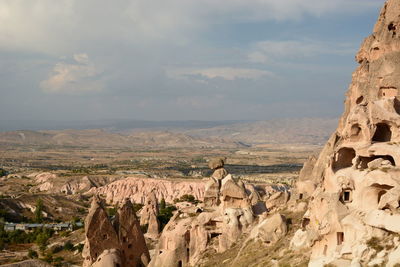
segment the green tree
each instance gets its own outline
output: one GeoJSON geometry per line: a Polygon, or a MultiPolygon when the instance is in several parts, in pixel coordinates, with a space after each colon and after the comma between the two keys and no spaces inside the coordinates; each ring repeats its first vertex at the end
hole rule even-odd
{"type": "Polygon", "coordinates": [[[0,169],[0,177],[6,176],[8,173],[7,171],[1,168],[0,169]]]}
{"type": "Polygon", "coordinates": [[[35,216],[35,222],[40,223],[43,221],[43,217],[42,213],[43,209],[43,202],[41,198],[38,198],[36,202],[36,206],[34,214],[35,216]]]}
{"type": "Polygon", "coordinates": [[[35,242],[39,247],[41,251],[44,251],[46,249],[48,240],[51,237],[44,231],[40,233],[36,236],[35,242]]]}
{"type": "Polygon", "coordinates": [[[164,198],[162,198],[160,202],[160,209],[165,209],[166,207],[166,203],[164,198]]]}

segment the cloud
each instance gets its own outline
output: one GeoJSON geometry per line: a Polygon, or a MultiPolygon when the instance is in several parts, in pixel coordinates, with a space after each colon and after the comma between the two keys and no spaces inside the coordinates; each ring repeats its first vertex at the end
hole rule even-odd
{"type": "Polygon", "coordinates": [[[360,13],[368,9],[377,8],[382,4],[384,0],[300,0],[204,0],[156,0],[152,1],[130,0],[118,0],[114,1],[102,0],[38,0],[34,1],[16,0],[1,0],[0,5],[0,49],[33,51],[48,54],[56,54],[71,53],[81,47],[82,43],[93,43],[100,46],[105,45],[100,41],[117,40],[124,43],[145,45],[162,40],[169,43],[182,44],[196,37],[198,32],[211,28],[216,24],[239,23],[253,21],[286,21],[299,20],[307,16],[320,16],[329,14],[360,13]]]}
{"type": "Polygon", "coordinates": [[[51,93],[78,93],[102,90],[104,85],[99,76],[102,72],[92,63],[91,63],[87,54],[83,53],[81,54],[73,54],[74,63],[59,62],[55,65],[52,71],[49,75],[49,78],[41,82],[40,85],[43,91],[51,93]]]}
{"type": "Polygon", "coordinates": [[[172,78],[178,79],[192,77],[198,75],[200,75],[208,79],[221,78],[225,80],[229,80],[230,81],[238,79],[243,79],[256,80],[266,76],[275,76],[272,72],[264,70],[245,68],[222,67],[220,68],[215,68],[193,69],[179,69],[169,70],[167,73],[168,76],[172,78]]]}
{"type": "Polygon", "coordinates": [[[335,44],[313,40],[295,40],[279,41],[269,40],[267,41],[263,41],[253,44],[251,50],[248,54],[249,61],[255,63],[271,63],[274,61],[285,59],[297,59],[314,57],[322,55],[349,55],[354,54],[355,46],[351,44],[343,44],[333,43],[335,44]]]}

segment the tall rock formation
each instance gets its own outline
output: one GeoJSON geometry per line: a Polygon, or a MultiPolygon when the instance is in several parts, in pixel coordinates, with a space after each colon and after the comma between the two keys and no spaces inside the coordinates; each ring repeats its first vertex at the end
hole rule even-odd
{"type": "Polygon", "coordinates": [[[225,162],[225,158],[214,158],[216,159],[211,159],[209,163],[209,168],[215,171],[213,173],[212,175],[209,179],[205,186],[204,199],[204,203],[208,206],[216,206],[220,203],[219,198],[220,198],[219,193],[221,185],[221,181],[224,177],[228,175],[228,173],[224,167],[225,162]]]}
{"type": "Polygon", "coordinates": [[[147,225],[147,231],[146,236],[150,238],[157,238],[159,234],[160,224],[157,218],[159,214],[159,210],[157,198],[154,190],[153,190],[147,195],[145,203],[140,213],[140,225],[143,226],[147,225]]]}
{"type": "Polygon", "coordinates": [[[115,218],[114,223],[112,223],[104,209],[99,198],[96,195],[93,199],[89,213],[85,220],[85,235],[86,237],[84,249],[82,255],[84,258],[83,266],[100,267],[113,267],[147,266],[150,260],[149,253],[137,218],[134,212],[131,202],[128,199],[119,210],[115,218]]]}
{"type": "Polygon", "coordinates": [[[400,212],[399,208],[400,192],[400,111],[399,91],[400,87],[400,0],[388,0],[384,6],[371,36],[365,39],[356,57],[359,66],[353,74],[352,81],[346,96],[345,109],[336,131],[331,137],[317,159],[311,159],[305,166],[297,183],[295,196],[299,199],[310,198],[309,206],[303,220],[303,229],[297,231],[291,245],[295,249],[311,245],[312,251],[310,266],[321,266],[341,260],[340,266],[346,266],[344,262],[355,265],[369,263],[384,264],[389,253],[389,258],[395,257],[389,248],[400,245],[393,238],[393,233],[400,233],[400,212]],[[380,252],[372,245],[371,240],[375,240],[388,248],[380,252]]]}

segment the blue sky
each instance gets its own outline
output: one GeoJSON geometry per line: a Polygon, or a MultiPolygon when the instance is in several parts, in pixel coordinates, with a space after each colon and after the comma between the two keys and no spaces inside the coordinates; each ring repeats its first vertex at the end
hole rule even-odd
{"type": "Polygon", "coordinates": [[[57,0],[0,0],[0,115],[0,120],[92,120],[115,119],[156,120],[260,120],[283,117],[331,117],[340,115],[343,109],[344,95],[355,67],[354,56],[363,39],[370,34],[384,0],[147,0],[57,0]]]}

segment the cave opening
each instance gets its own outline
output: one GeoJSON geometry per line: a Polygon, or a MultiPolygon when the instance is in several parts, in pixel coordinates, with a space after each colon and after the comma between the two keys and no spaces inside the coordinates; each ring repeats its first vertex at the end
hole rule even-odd
{"type": "Polygon", "coordinates": [[[389,125],[385,123],[379,123],[376,125],[376,129],[374,135],[372,139],[373,142],[387,142],[391,141],[392,133],[391,129],[389,125]]]}
{"type": "Polygon", "coordinates": [[[353,164],[353,162],[352,162],[356,155],[355,150],[352,148],[342,147],[344,148],[339,149],[334,158],[334,160],[332,166],[333,171],[335,172],[341,169],[347,168],[352,166],[353,164]]]}
{"type": "Polygon", "coordinates": [[[341,245],[344,241],[344,233],[342,232],[337,232],[337,245],[341,245]]]}

